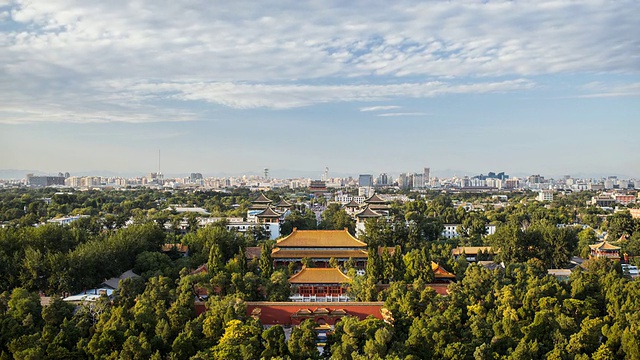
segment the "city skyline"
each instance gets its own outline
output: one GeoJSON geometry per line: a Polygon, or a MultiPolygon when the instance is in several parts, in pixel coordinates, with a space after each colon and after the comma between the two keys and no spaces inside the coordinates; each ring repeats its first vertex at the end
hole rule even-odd
{"type": "Polygon", "coordinates": [[[596,173],[640,177],[640,74],[640,48],[634,34],[640,33],[640,3],[633,1],[530,1],[349,3],[288,3],[218,4],[196,1],[189,4],[137,1],[121,4],[97,1],[0,1],[0,147],[0,169],[32,169],[47,173],[103,171],[125,173],[157,171],[157,151],[162,149],[162,172],[170,174],[199,173],[260,173],[261,169],[296,169],[302,173],[317,172],[318,179],[327,165],[334,174],[417,172],[427,165],[436,174],[443,169],[458,169],[472,176],[490,171],[551,176],[596,173]]]}

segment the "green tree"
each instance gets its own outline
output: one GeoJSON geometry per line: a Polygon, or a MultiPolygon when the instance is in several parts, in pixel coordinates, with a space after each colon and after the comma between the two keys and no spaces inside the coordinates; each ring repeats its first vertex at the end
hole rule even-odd
{"type": "Polygon", "coordinates": [[[405,268],[406,270],[404,275],[405,281],[410,282],[414,280],[419,279],[427,283],[433,282],[435,278],[431,265],[431,261],[427,250],[424,248],[420,250],[415,249],[405,254],[404,259],[405,268]]]}
{"type": "Polygon", "coordinates": [[[300,326],[293,328],[288,344],[288,349],[293,360],[312,359],[319,359],[319,353],[316,344],[316,340],[317,336],[315,330],[318,325],[315,321],[308,319],[301,322],[300,326]]]}
{"type": "Polygon", "coordinates": [[[262,337],[264,344],[265,348],[261,354],[260,358],[270,359],[279,357],[284,359],[288,354],[288,350],[285,337],[284,329],[280,325],[275,325],[266,330],[262,333],[262,337]]]}
{"type": "Polygon", "coordinates": [[[259,261],[260,274],[263,278],[268,279],[273,272],[273,260],[271,256],[272,248],[268,243],[263,243],[261,246],[261,255],[259,261]]]}
{"type": "Polygon", "coordinates": [[[261,329],[259,324],[244,324],[238,320],[232,320],[227,323],[224,334],[217,345],[213,349],[215,359],[257,359],[262,351],[260,340],[261,329]]]}
{"type": "Polygon", "coordinates": [[[340,204],[336,203],[332,203],[327,206],[325,211],[321,215],[321,219],[322,219],[318,225],[318,229],[333,230],[337,230],[348,229],[350,234],[355,235],[355,222],[352,217],[347,214],[345,210],[341,208],[340,204]]]}

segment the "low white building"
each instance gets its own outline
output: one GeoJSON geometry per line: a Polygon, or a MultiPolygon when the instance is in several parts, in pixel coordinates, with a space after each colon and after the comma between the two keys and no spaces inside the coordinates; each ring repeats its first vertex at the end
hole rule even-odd
{"type": "Polygon", "coordinates": [[[548,201],[553,201],[553,198],[554,194],[553,190],[540,190],[536,199],[539,201],[543,202],[548,201]]]}
{"type": "Polygon", "coordinates": [[[76,215],[74,216],[70,216],[57,218],[51,219],[46,222],[51,223],[56,223],[62,225],[68,225],[73,222],[82,218],[90,217],[87,215],[76,215]]]}
{"type": "MultiPolygon", "coordinates": [[[[458,232],[458,227],[462,225],[460,224],[446,224],[445,223],[443,233],[442,231],[441,236],[450,239],[455,238],[461,236],[458,232]]],[[[495,234],[496,230],[496,225],[487,225],[485,226],[486,234],[484,235],[491,235],[495,234]]]]}
{"type": "Polygon", "coordinates": [[[455,238],[459,236],[457,229],[460,224],[446,224],[445,223],[443,232],[440,235],[449,239],[455,238]]]}

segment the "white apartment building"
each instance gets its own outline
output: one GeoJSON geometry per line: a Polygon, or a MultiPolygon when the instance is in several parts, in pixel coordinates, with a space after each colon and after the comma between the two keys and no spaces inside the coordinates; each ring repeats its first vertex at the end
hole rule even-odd
{"type": "Polygon", "coordinates": [[[541,190],[538,194],[537,199],[536,197],[537,200],[542,202],[549,201],[553,201],[553,198],[554,194],[553,190],[541,190]]]}

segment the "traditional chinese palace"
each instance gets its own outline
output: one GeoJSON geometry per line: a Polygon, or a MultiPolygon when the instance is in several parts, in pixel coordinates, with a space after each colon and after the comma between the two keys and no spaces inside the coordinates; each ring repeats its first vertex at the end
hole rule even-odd
{"type": "Polygon", "coordinates": [[[620,261],[620,247],[613,245],[606,241],[604,241],[596,244],[590,245],[590,256],[595,258],[604,257],[614,260],[620,261]]]}
{"type": "Polygon", "coordinates": [[[351,259],[355,262],[355,268],[362,269],[366,266],[368,256],[367,249],[367,244],[353,237],[346,229],[342,230],[299,230],[295,227],[291,234],[277,241],[272,252],[271,256],[274,262],[274,267],[283,266],[288,266],[289,263],[297,263],[301,266],[303,258],[307,258],[313,262],[316,268],[325,268],[329,267],[329,262],[333,257],[339,264],[343,264],[351,259]]]}
{"type": "Polygon", "coordinates": [[[347,294],[348,286],[352,279],[336,268],[309,268],[303,267],[303,269],[289,278],[289,282],[292,289],[292,294],[289,300],[301,302],[345,302],[350,300],[347,294]]]}

